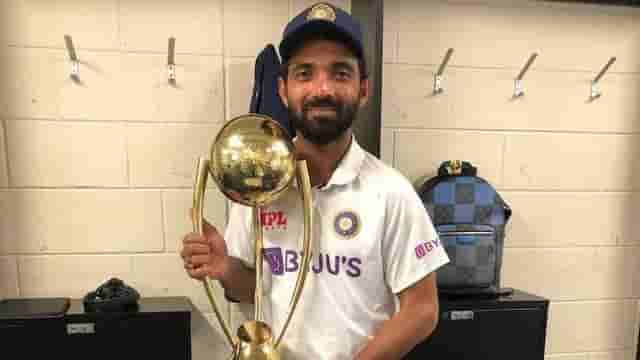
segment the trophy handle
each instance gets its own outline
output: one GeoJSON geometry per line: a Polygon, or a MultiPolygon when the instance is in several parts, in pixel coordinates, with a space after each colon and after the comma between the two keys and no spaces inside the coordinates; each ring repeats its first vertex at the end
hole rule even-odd
{"type": "Polygon", "coordinates": [[[275,344],[275,348],[277,349],[290,322],[295,309],[298,303],[310,266],[312,242],[312,228],[313,224],[312,219],[311,194],[311,185],[307,165],[305,160],[298,160],[296,163],[297,169],[296,174],[296,178],[300,188],[304,213],[304,227],[303,250],[302,261],[291,300],[288,314],[285,322],[275,344]]]}
{"type": "Polygon", "coordinates": [[[262,312],[263,286],[262,282],[263,274],[263,230],[260,215],[261,209],[258,205],[253,208],[253,224],[255,235],[255,242],[254,246],[255,252],[255,264],[256,284],[254,296],[254,320],[258,321],[262,321],[262,312]]]}
{"type": "MultiPolygon", "coordinates": [[[[192,216],[193,227],[193,231],[203,235],[204,233],[203,227],[204,223],[203,218],[204,198],[209,169],[209,161],[204,158],[199,158],[197,165],[197,170],[195,184],[194,184],[192,216]]],[[[229,326],[222,316],[213,294],[213,287],[211,281],[207,275],[202,281],[204,287],[209,300],[214,311],[217,319],[232,349],[236,347],[236,342],[232,336],[229,326]]]]}

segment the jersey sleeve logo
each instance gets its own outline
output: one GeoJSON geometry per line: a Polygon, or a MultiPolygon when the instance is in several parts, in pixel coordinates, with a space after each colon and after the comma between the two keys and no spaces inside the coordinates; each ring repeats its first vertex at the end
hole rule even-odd
{"type": "Polygon", "coordinates": [[[415,253],[417,258],[420,259],[432,252],[432,251],[440,246],[440,241],[437,237],[436,239],[424,242],[419,244],[415,248],[415,253]]]}

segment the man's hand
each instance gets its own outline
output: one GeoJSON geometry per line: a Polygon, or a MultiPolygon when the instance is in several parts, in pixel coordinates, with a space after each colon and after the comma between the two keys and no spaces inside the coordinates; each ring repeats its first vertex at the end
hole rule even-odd
{"type": "Polygon", "coordinates": [[[228,273],[229,259],[226,243],[216,228],[207,222],[203,220],[204,236],[197,233],[189,233],[183,237],[183,247],[180,254],[184,262],[184,266],[189,276],[195,279],[202,280],[207,276],[216,280],[223,280],[228,273]]]}

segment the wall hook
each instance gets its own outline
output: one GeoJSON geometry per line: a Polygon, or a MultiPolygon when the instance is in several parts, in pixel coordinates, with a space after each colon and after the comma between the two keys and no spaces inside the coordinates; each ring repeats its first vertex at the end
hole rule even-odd
{"type": "Polygon", "coordinates": [[[79,63],[73,43],[71,36],[68,35],[64,35],[65,43],[68,53],[71,64],[71,71],[70,75],[71,79],[75,81],[79,81],[79,63]]]}
{"type": "Polygon", "coordinates": [[[168,80],[171,85],[175,85],[176,81],[175,78],[175,37],[170,37],[168,43],[168,64],[167,62],[168,70],[168,80]]]}
{"type": "Polygon", "coordinates": [[[446,53],[442,63],[441,63],[437,72],[434,77],[434,88],[433,93],[435,94],[439,94],[443,92],[442,81],[443,83],[443,74],[446,67],[452,55],[454,50],[453,48],[449,48],[446,53]]]}
{"type": "Polygon", "coordinates": [[[591,89],[590,100],[594,100],[600,97],[601,96],[601,92],[599,90],[597,86],[599,81],[602,77],[608,70],[611,65],[616,61],[616,57],[611,57],[607,63],[602,69],[596,77],[596,78],[591,81],[591,89]]]}
{"type": "Polygon", "coordinates": [[[533,53],[529,58],[524,66],[514,81],[514,90],[513,97],[516,98],[520,97],[524,95],[524,90],[522,84],[522,80],[524,76],[538,55],[537,53],[533,53]]]}

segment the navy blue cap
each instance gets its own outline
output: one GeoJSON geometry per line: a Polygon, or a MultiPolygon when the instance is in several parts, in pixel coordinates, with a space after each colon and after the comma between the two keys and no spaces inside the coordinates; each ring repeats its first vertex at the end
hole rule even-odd
{"type": "Polygon", "coordinates": [[[307,34],[326,34],[337,35],[338,39],[342,40],[355,54],[358,58],[364,61],[364,54],[362,40],[363,39],[361,27],[358,21],[345,11],[328,3],[317,3],[303,11],[291,20],[284,29],[282,41],[280,42],[279,51],[283,63],[288,61],[300,44],[300,41],[304,39],[307,34]]]}

